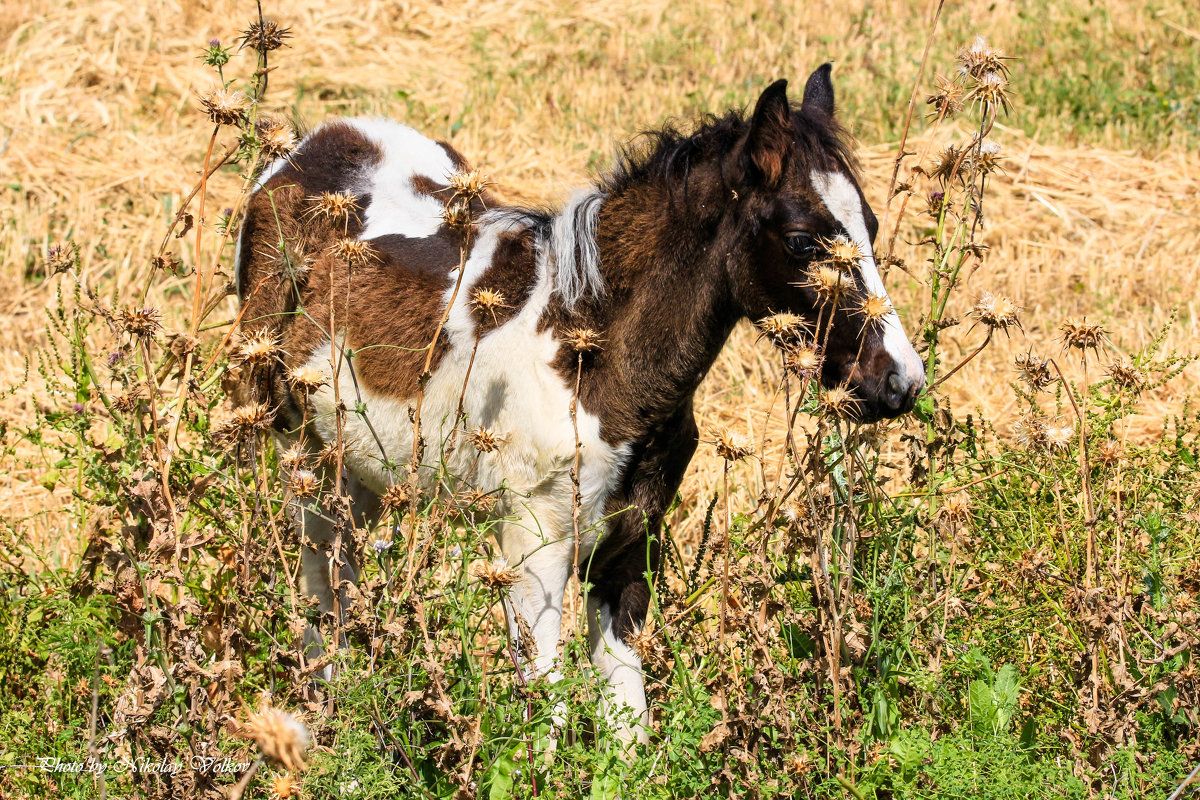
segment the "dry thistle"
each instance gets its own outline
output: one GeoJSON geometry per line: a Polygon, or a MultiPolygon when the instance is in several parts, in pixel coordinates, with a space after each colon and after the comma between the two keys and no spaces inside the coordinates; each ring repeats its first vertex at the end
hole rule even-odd
{"type": "Polygon", "coordinates": [[[822,363],[821,353],[816,347],[808,345],[789,349],[786,353],[784,359],[784,365],[785,369],[801,378],[811,378],[819,374],[822,363]]]}
{"type": "Polygon", "coordinates": [[[853,418],[861,401],[854,397],[853,393],[845,383],[826,390],[822,393],[819,403],[820,412],[841,418],[853,418]]]}
{"type": "Polygon", "coordinates": [[[937,512],[937,518],[944,523],[955,526],[961,525],[968,522],[971,517],[969,499],[964,491],[955,491],[945,495],[937,512]]]}
{"type": "Polygon", "coordinates": [[[356,215],[359,209],[358,198],[355,194],[348,192],[330,192],[327,191],[307,199],[312,205],[308,213],[309,217],[324,217],[326,220],[348,222],[351,213],[356,215]]]}
{"type": "Polygon", "coordinates": [[[299,467],[305,460],[307,453],[302,444],[296,443],[286,450],[279,454],[279,464],[286,470],[292,471],[299,467]]]}
{"type": "Polygon", "coordinates": [[[1102,465],[1109,467],[1114,466],[1122,461],[1125,457],[1126,451],[1123,445],[1118,441],[1114,439],[1106,439],[1097,450],[1098,459],[1102,465]]]}
{"type": "Polygon", "coordinates": [[[825,264],[817,266],[808,273],[808,279],[805,285],[812,289],[817,293],[819,301],[823,304],[827,302],[835,304],[852,286],[851,280],[847,274],[836,267],[825,264]]]}
{"type": "Polygon", "coordinates": [[[1028,415],[1014,422],[1012,429],[1013,436],[1019,447],[1032,451],[1041,450],[1046,446],[1047,434],[1046,422],[1044,418],[1033,415],[1028,415]]]}
{"type": "Polygon", "coordinates": [[[145,307],[138,309],[125,309],[120,312],[117,323],[129,334],[139,338],[150,339],[161,327],[161,312],[151,307],[145,307]]]}
{"type": "Polygon", "coordinates": [[[249,363],[257,366],[275,360],[280,352],[280,347],[277,335],[265,329],[240,335],[240,340],[235,350],[235,358],[244,363],[249,363]]]}
{"type": "Polygon", "coordinates": [[[982,174],[990,174],[1000,169],[1000,162],[1002,158],[1000,145],[989,139],[985,139],[979,146],[976,152],[972,154],[975,169],[982,174]]]}
{"type": "Polygon", "coordinates": [[[472,294],[471,302],[474,307],[481,312],[485,312],[490,313],[494,322],[496,318],[496,310],[507,307],[504,294],[497,290],[486,288],[477,288],[472,294]]]}
{"type": "Polygon", "coordinates": [[[472,213],[468,202],[456,200],[447,204],[442,211],[442,217],[445,225],[450,228],[456,230],[461,230],[470,227],[472,223],[472,213]]]}
{"type": "Polygon", "coordinates": [[[347,238],[338,239],[329,249],[329,253],[350,266],[361,266],[375,259],[376,255],[371,245],[366,240],[347,238]]]}
{"type": "Polygon", "coordinates": [[[521,578],[518,570],[508,568],[506,560],[496,559],[477,563],[472,567],[472,575],[480,580],[489,590],[501,593],[505,592],[521,578]]]}
{"type": "Polygon", "coordinates": [[[664,648],[648,626],[643,626],[640,630],[628,632],[625,637],[626,644],[637,653],[643,664],[650,665],[659,661],[664,648]]]}
{"type": "Polygon", "coordinates": [[[960,72],[977,80],[981,80],[989,74],[998,73],[1003,77],[1007,77],[1009,71],[1006,62],[1009,58],[1004,56],[1002,50],[990,47],[983,37],[977,36],[970,45],[962,48],[957,56],[960,66],[960,72]]]}
{"type": "Polygon", "coordinates": [[[273,777],[271,784],[271,792],[270,796],[271,800],[288,800],[299,796],[301,787],[301,783],[287,773],[273,777]]]}
{"type": "Polygon", "coordinates": [[[1070,420],[1058,419],[1045,424],[1045,446],[1048,451],[1060,451],[1068,449],[1071,445],[1075,438],[1075,426],[1070,420]]]}
{"type": "Polygon", "coordinates": [[[112,403],[114,409],[119,412],[124,413],[129,413],[137,409],[142,402],[146,399],[147,395],[144,384],[139,382],[123,392],[114,399],[112,403]]]}
{"type": "Polygon", "coordinates": [[[457,172],[450,176],[450,186],[454,191],[454,197],[469,200],[479,196],[492,182],[478,170],[457,172]]]}
{"type": "Polygon", "coordinates": [[[829,262],[843,270],[849,270],[858,264],[865,255],[858,243],[843,235],[838,235],[828,239],[822,240],[818,243],[826,250],[829,262]]]}
{"type": "Polygon", "coordinates": [[[956,177],[961,177],[961,171],[963,164],[961,149],[952,144],[944,147],[928,170],[929,176],[948,184],[956,177]]]}
{"type": "Polygon", "coordinates": [[[1011,99],[1009,93],[1007,76],[998,71],[985,73],[970,90],[967,94],[967,99],[973,102],[982,109],[985,115],[992,115],[1001,110],[1006,114],[1011,110],[1011,99]]]}
{"type": "Polygon", "coordinates": [[[482,453],[489,453],[498,450],[502,441],[502,437],[489,429],[479,426],[474,429],[468,436],[468,440],[474,446],[476,450],[482,453]]]}
{"type": "Polygon", "coordinates": [[[753,450],[743,438],[723,429],[714,433],[714,438],[712,442],[718,455],[727,462],[739,461],[753,455],[753,450]]]}
{"type": "Polygon", "coordinates": [[[878,325],[889,315],[894,311],[889,299],[885,296],[868,293],[862,298],[857,306],[851,312],[855,314],[862,315],[864,319],[864,325],[878,325]]]}
{"type": "Polygon", "coordinates": [[[255,125],[259,141],[261,155],[269,160],[288,156],[295,148],[297,144],[297,138],[292,128],[283,122],[272,118],[260,118],[255,125]]]}
{"type": "Polygon", "coordinates": [[[409,502],[409,494],[407,485],[399,483],[392,483],[380,497],[380,502],[385,511],[390,512],[397,512],[406,508],[409,502]]]}
{"type": "Polygon", "coordinates": [[[1052,383],[1054,379],[1049,367],[1049,359],[1042,359],[1035,356],[1030,352],[1016,356],[1014,363],[1020,379],[1029,386],[1032,391],[1040,391],[1052,383]]]}
{"type": "Polygon", "coordinates": [[[941,117],[947,120],[951,119],[959,113],[963,106],[964,87],[956,80],[939,75],[935,78],[936,92],[926,98],[926,103],[933,107],[930,113],[931,118],[941,117]]]}
{"type": "Polygon", "coordinates": [[[575,328],[564,331],[563,338],[578,353],[594,352],[602,348],[603,340],[599,333],[592,329],[584,328],[575,328]]]}
{"type": "Polygon", "coordinates": [[[289,370],[286,377],[289,383],[310,392],[315,390],[324,384],[328,379],[326,374],[318,368],[308,365],[302,365],[289,370]]]}
{"type": "Polygon", "coordinates": [[[267,706],[249,718],[241,727],[239,736],[255,741],[263,755],[270,761],[288,771],[298,771],[306,766],[305,752],[309,745],[309,736],[305,724],[290,713],[267,706]]]}
{"type": "Polygon", "coordinates": [[[245,120],[250,101],[244,93],[223,87],[219,87],[212,90],[200,98],[201,106],[209,117],[216,125],[235,126],[242,124],[245,120]]]}
{"type": "Polygon", "coordinates": [[[1117,386],[1134,391],[1138,391],[1144,386],[1145,376],[1144,371],[1131,361],[1124,359],[1106,366],[1105,371],[1117,386]]]}
{"type": "Polygon", "coordinates": [[[266,19],[259,19],[251,22],[249,26],[238,39],[241,43],[239,50],[249,46],[260,53],[266,53],[280,48],[287,45],[284,40],[291,37],[290,28],[279,27],[278,21],[266,19]]]}
{"type": "Polygon", "coordinates": [[[1020,307],[1009,298],[1002,295],[994,295],[986,291],[980,298],[969,314],[992,329],[999,329],[1007,332],[1010,327],[1022,328],[1019,318],[1020,307]]]}
{"type": "Polygon", "coordinates": [[[1060,338],[1065,349],[1076,349],[1086,356],[1086,350],[1090,349],[1096,351],[1106,343],[1106,333],[1100,324],[1089,324],[1085,317],[1079,320],[1069,319],[1060,327],[1061,334],[1060,338]]]}
{"type": "Polygon", "coordinates": [[[78,247],[74,242],[68,241],[67,242],[51,246],[47,251],[45,259],[46,272],[51,275],[66,272],[74,268],[78,262],[78,247]]]}
{"type": "Polygon", "coordinates": [[[776,347],[784,347],[795,342],[800,339],[802,334],[810,333],[810,329],[805,320],[797,315],[785,312],[770,315],[760,320],[756,323],[761,332],[760,338],[766,336],[776,347]]]}
{"type": "Polygon", "coordinates": [[[305,469],[296,469],[291,474],[288,481],[288,488],[297,498],[308,498],[316,495],[320,486],[319,478],[313,471],[305,469]]]}

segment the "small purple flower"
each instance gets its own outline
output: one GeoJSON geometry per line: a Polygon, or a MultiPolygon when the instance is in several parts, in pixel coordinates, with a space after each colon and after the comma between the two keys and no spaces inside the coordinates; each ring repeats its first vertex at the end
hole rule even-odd
{"type": "Polygon", "coordinates": [[[210,47],[215,48],[220,47],[221,42],[220,42],[219,38],[212,38],[209,43],[210,47]]]}
{"type": "Polygon", "coordinates": [[[109,353],[106,359],[107,366],[110,368],[114,367],[124,359],[126,354],[123,350],[119,349],[109,353]]]}
{"type": "Polygon", "coordinates": [[[929,202],[932,207],[940,207],[945,196],[944,192],[939,190],[935,190],[930,193],[929,202]]]}
{"type": "Polygon", "coordinates": [[[84,413],[85,408],[84,404],[77,402],[72,406],[72,412],[77,415],[84,413]]]}
{"type": "Polygon", "coordinates": [[[388,550],[391,546],[391,542],[381,539],[376,539],[372,544],[373,550],[377,553],[382,553],[388,550]]]}

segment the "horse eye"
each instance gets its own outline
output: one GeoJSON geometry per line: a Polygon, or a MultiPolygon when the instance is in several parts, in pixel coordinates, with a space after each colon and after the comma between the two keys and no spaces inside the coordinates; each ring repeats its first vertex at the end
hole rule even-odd
{"type": "Polygon", "coordinates": [[[789,234],[785,239],[785,246],[789,253],[794,256],[804,258],[810,258],[816,253],[816,244],[813,238],[807,234],[799,233],[789,234]]]}

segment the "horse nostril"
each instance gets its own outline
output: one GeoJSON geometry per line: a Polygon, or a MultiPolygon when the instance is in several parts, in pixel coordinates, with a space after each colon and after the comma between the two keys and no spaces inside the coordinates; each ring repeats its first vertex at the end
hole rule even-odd
{"type": "Polygon", "coordinates": [[[887,389],[890,397],[898,397],[904,393],[900,376],[897,371],[891,371],[887,378],[887,389]]]}

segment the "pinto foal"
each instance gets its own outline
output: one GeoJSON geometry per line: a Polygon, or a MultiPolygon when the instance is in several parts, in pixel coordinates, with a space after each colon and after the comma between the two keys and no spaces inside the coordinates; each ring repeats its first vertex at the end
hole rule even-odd
{"type": "MultiPolygon", "coordinates": [[[[706,120],[691,134],[660,130],[556,214],[477,203],[463,275],[458,274],[462,233],[443,222],[451,176],[468,168],[458,152],[389,120],[345,119],[322,125],[262,174],[238,239],[237,271],[245,334],[277,337],[284,355],[276,366],[245,371],[235,399],[271,403],[279,438],[314,449],[343,440],[345,477],[357,525],[368,525],[378,514],[380,494],[407,479],[414,427],[412,413],[427,355],[432,359],[421,410],[421,488],[432,492],[439,469],[465,478],[475,490],[497,493],[498,547],[521,575],[505,600],[510,629],[533,655],[529,672],[553,677],[565,588],[577,556],[593,586],[586,607],[592,661],[605,678],[609,713],[627,705],[636,721],[624,737],[644,739],[648,715],[640,659],[625,641],[643,624],[650,596],[646,575],[657,568],[660,524],[698,443],[692,397],[738,320],[787,311],[829,326],[820,375],[825,385],[848,384],[866,421],[909,411],[925,380],[922,365],[893,311],[876,325],[823,303],[805,276],[825,256],[820,242],[845,236],[863,255],[850,270],[849,293],[887,297],[870,249],[878,225],[856,182],[848,140],[836,120],[829,64],[810,76],[800,106],[788,102],[785,80],[766,88],[749,119],[736,112],[706,120]],[[572,475],[577,443],[571,413],[578,353],[563,339],[569,329],[597,330],[604,344],[584,357],[578,390],[580,542],[574,540],[572,475]],[[501,437],[498,449],[481,454],[467,446],[444,448],[454,428],[482,427],[501,437]],[[316,204],[323,193],[346,193],[354,201],[344,218],[321,213],[316,204]],[[503,300],[485,311],[471,300],[481,288],[501,293],[503,300]],[[429,345],[453,295],[453,302],[430,357],[429,345]],[[311,391],[296,385],[296,375],[307,375],[311,391]]],[[[314,507],[298,515],[308,545],[303,550],[303,589],[318,598],[323,613],[336,609],[328,547],[334,525],[314,507]]],[[[356,581],[359,564],[344,552],[340,575],[356,581]]]]}

